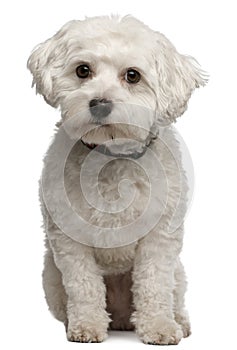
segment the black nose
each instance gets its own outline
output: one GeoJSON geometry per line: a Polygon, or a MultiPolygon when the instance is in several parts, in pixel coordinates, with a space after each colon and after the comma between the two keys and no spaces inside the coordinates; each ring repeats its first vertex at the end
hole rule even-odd
{"type": "Polygon", "coordinates": [[[99,119],[105,117],[106,117],[111,113],[113,106],[113,105],[112,101],[105,99],[92,99],[89,103],[90,111],[93,116],[99,119]]]}

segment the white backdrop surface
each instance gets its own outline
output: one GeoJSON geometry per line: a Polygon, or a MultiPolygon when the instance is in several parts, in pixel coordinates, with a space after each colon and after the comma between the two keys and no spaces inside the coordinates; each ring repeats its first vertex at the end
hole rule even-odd
{"type": "Polygon", "coordinates": [[[63,326],[48,313],[41,285],[41,276],[43,257],[43,237],[38,200],[38,182],[42,165],[41,160],[53,134],[54,125],[59,118],[59,112],[54,110],[31,90],[31,75],[26,69],[26,61],[33,47],[55,33],[66,21],[90,16],[115,13],[134,15],[154,29],[163,32],[175,45],[180,52],[194,56],[211,76],[207,86],[196,91],[190,101],[188,110],[176,125],[191,153],[195,170],[195,194],[191,210],[186,220],[186,232],[182,257],[188,277],[189,286],[186,300],[192,323],[192,336],[178,344],[177,349],[235,349],[236,319],[236,268],[237,264],[236,244],[237,152],[237,130],[236,91],[237,68],[236,35],[237,31],[235,1],[184,1],[135,1],[121,0],[117,2],[106,0],[68,1],[28,0],[2,2],[0,11],[1,15],[1,77],[0,81],[1,97],[1,248],[0,256],[1,280],[1,327],[0,348],[5,349],[70,349],[92,347],[97,348],[117,348],[128,345],[131,349],[147,347],[139,341],[134,333],[111,332],[108,340],[101,344],[75,344],[67,342],[63,326]]]}

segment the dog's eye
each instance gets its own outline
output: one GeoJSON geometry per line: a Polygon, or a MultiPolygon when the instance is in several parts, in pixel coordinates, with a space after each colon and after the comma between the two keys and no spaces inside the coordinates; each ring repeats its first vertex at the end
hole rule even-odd
{"type": "Polygon", "coordinates": [[[139,72],[133,69],[128,69],[125,75],[125,80],[129,83],[135,84],[139,82],[141,78],[141,76],[139,72]]]}
{"type": "Polygon", "coordinates": [[[81,65],[76,68],[76,73],[78,77],[83,79],[88,78],[91,72],[91,71],[88,65],[84,64],[81,65]]]}

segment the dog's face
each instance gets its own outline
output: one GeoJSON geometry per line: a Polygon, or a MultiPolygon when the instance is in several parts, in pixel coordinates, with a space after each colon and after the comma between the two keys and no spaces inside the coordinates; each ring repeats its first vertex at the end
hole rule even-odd
{"type": "Polygon", "coordinates": [[[62,121],[71,121],[69,128],[73,137],[81,136],[84,142],[100,144],[109,139],[124,138],[133,138],[143,142],[157,123],[172,122],[185,111],[189,97],[195,88],[206,83],[202,73],[193,63],[193,59],[179,54],[168,40],[161,34],[153,31],[137,20],[131,17],[125,17],[121,19],[117,17],[99,17],[78,21],[73,21],[66,24],[56,35],[39,46],[31,55],[28,62],[28,66],[33,75],[37,91],[42,94],[47,102],[54,107],[60,106],[62,113],[62,121]]]}

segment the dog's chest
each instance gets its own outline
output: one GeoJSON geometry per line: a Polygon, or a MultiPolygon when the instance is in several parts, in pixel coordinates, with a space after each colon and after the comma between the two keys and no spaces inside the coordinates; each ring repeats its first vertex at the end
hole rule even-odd
{"type": "Polygon", "coordinates": [[[103,164],[95,164],[86,160],[85,154],[78,156],[77,152],[72,152],[67,161],[65,169],[65,187],[68,198],[73,209],[86,221],[98,226],[112,228],[130,224],[138,217],[142,214],[146,202],[148,201],[150,192],[148,179],[143,169],[133,161],[125,159],[115,159],[108,157],[107,161],[103,164]]]}

